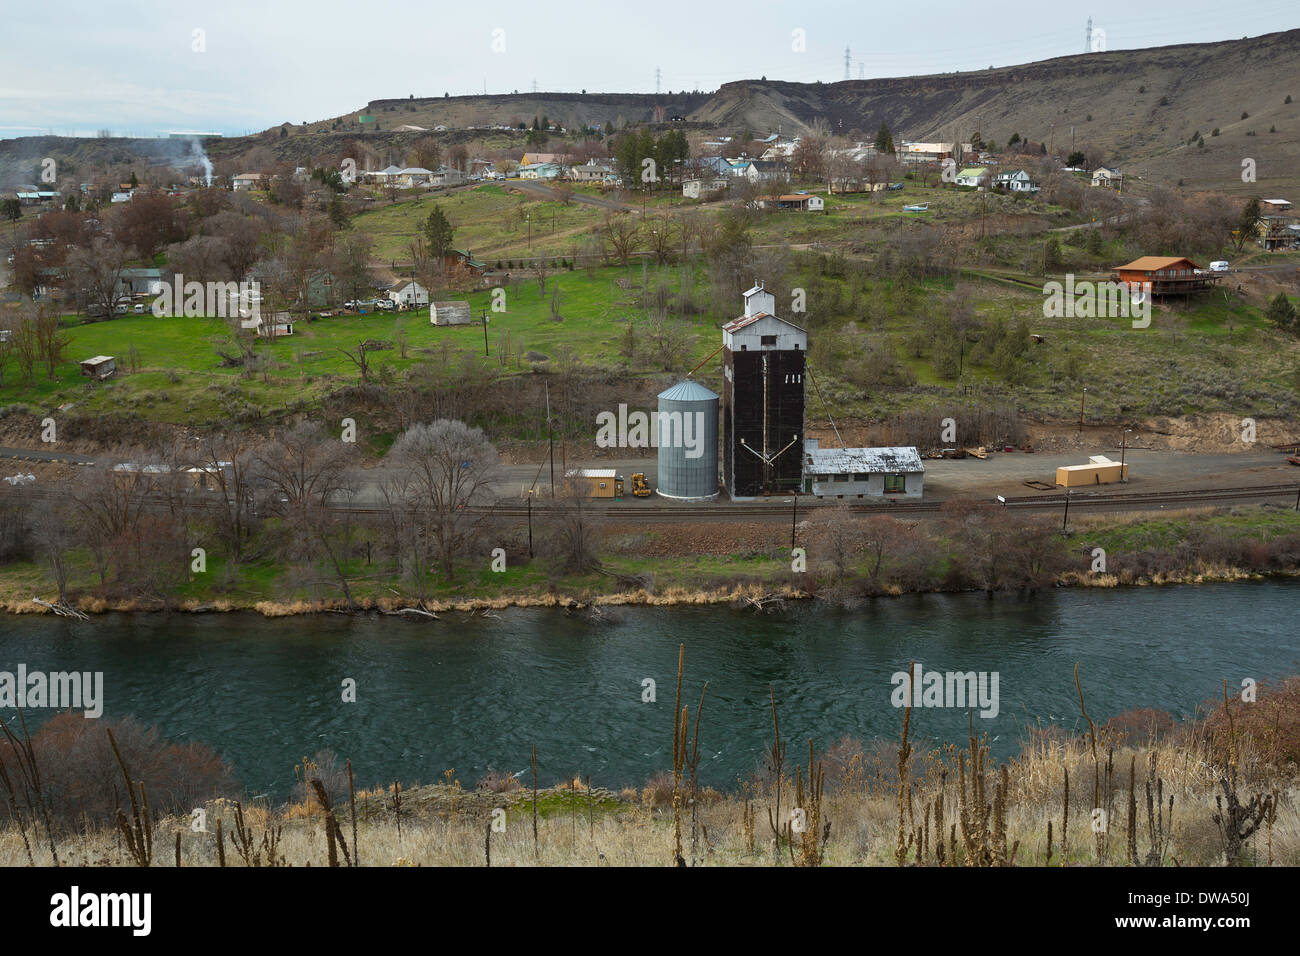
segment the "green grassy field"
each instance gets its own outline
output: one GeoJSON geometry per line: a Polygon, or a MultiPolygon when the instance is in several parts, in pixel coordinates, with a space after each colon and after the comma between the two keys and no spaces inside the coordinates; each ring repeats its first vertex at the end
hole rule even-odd
{"type": "MultiPolygon", "coordinates": [[[[949,400],[960,384],[998,389],[1037,416],[1076,416],[1082,386],[1089,387],[1088,415],[1112,418],[1224,410],[1245,416],[1294,413],[1300,388],[1300,340],[1274,329],[1259,310],[1220,290],[1184,304],[1156,305],[1148,328],[1133,328],[1128,318],[1045,318],[1041,290],[986,280],[960,279],[979,327],[1020,327],[1043,338],[1029,348],[1011,380],[978,348],[982,332],[971,335],[959,381],[938,371],[936,343],[957,279],[931,279],[917,285],[854,274],[818,275],[820,256],[809,256],[786,279],[808,287],[808,312],[794,318],[810,330],[810,355],[824,395],[836,415],[875,419],[949,400]],[[863,372],[864,356],[880,353],[904,372],[902,379],[863,372]]],[[[152,421],[198,424],[256,412],[272,417],[288,408],[308,409],[340,387],[361,382],[359,371],[343,351],[370,339],[393,347],[370,352],[372,380],[397,383],[418,366],[446,376],[458,375],[458,353],[482,355],[483,326],[434,327],[425,311],[352,315],[296,322],[294,336],[255,344],[266,366],[252,377],[222,365],[219,350],[234,354],[221,320],[132,315],[85,325],[70,317],[68,360],[51,380],[39,373],[33,386],[21,383],[11,359],[0,392],[0,405],[25,404],[43,413],[71,405],[80,414],[130,412],[152,421]],[[92,384],[80,376],[76,362],[98,353],[116,356],[121,374],[107,383],[92,384]]],[[[629,267],[559,270],[549,277],[545,296],[533,278],[507,288],[505,313],[490,313],[487,363],[496,370],[519,375],[541,367],[626,369],[621,353],[628,322],[646,319],[638,290],[643,278],[676,294],[682,270],[639,263],[629,267]]],[[[703,359],[716,343],[718,325],[735,314],[715,308],[707,294],[707,270],[697,267],[690,273],[698,313],[684,320],[696,341],[689,353],[703,359]]],[[[491,291],[442,294],[442,298],[468,298],[476,317],[491,306],[491,291]]],[[[631,374],[659,372],[656,356],[642,354],[631,374]]]]}
{"type": "Polygon", "coordinates": [[[580,239],[604,220],[607,211],[585,203],[538,200],[530,194],[513,194],[500,184],[486,184],[472,189],[446,194],[428,194],[386,205],[357,215],[352,222],[352,228],[372,236],[376,242],[374,256],[378,261],[411,261],[410,245],[435,205],[439,205],[455,229],[454,246],[469,250],[490,264],[513,257],[570,254],[580,239]]]}
{"type": "MultiPolygon", "coordinates": [[[[359,370],[340,349],[355,350],[360,341],[373,340],[391,344],[393,348],[371,352],[372,377],[399,377],[419,364],[440,369],[455,352],[483,353],[483,326],[433,327],[426,308],[414,312],[343,315],[296,323],[294,336],[256,342],[256,351],[268,361],[266,370],[248,378],[222,365],[219,350],[233,354],[222,319],[129,315],[102,322],[69,325],[68,359],[52,380],[39,373],[33,386],[23,385],[10,362],[0,394],[0,405],[23,403],[43,412],[70,405],[80,414],[132,411],[152,421],[197,424],[219,421],[234,409],[257,405],[269,416],[290,406],[307,407],[338,386],[360,383],[359,370]],[[81,376],[76,362],[100,353],[117,357],[119,376],[96,385],[81,376]],[[406,357],[401,356],[400,339],[406,338],[406,357]]],[[[641,318],[642,312],[618,283],[640,284],[641,266],[557,272],[549,278],[544,297],[534,279],[507,290],[505,312],[489,312],[488,362],[498,367],[508,335],[511,354],[534,352],[551,360],[573,357],[588,365],[611,367],[619,363],[618,352],[628,317],[641,318]],[[552,297],[558,287],[559,321],[552,316],[552,297]]],[[[468,294],[476,318],[492,307],[490,290],[468,294]]],[[[691,323],[701,335],[713,334],[714,328],[703,318],[691,323]]],[[[526,372],[534,363],[527,361],[507,367],[526,372]]],[[[673,281],[677,272],[667,268],[664,281],[673,281]]]]}

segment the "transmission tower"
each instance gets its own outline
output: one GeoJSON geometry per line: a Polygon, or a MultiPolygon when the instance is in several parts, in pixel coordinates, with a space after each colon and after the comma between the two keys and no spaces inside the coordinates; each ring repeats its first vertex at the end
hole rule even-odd
{"type": "Polygon", "coordinates": [[[656,66],[655,75],[656,96],[661,92],[661,69],[656,66]]]}
{"type": "Polygon", "coordinates": [[[1090,16],[1087,21],[1084,52],[1087,53],[1091,52],[1092,20],[1090,16]]]}
{"type": "Polygon", "coordinates": [[[844,80],[850,80],[850,67],[851,59],[850,48],[846,46],[844,57],[844,80]]]}

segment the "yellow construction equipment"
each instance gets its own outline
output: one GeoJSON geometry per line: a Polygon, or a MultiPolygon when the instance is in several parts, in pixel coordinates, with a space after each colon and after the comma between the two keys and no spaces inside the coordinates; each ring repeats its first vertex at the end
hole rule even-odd
{"type": "Polygon", "coordinates": [[[634,496],[639,497],[647,497],[651,496],[652,492],[644,473],[634,473],[632,476],[632,487],[634,496]]]}

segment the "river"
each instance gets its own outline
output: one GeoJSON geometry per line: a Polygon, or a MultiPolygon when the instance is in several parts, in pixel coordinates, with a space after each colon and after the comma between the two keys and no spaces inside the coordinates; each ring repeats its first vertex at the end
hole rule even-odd
{"type": "MultiPolygon", "coordinates": [[[[891,676],[914,659],[926,670],[998,673],[998,716],[974,718],[998,758],[1012,755],[1028,724],[1082,725],[1072,674],[1078,661],[1090,715],[1099,723],[1129,708],[1152,707],[1183,716],[1242,682],[1300,673],[1295,614],[1300,604],[1300,581],[1272,581],[1162,588],[1057,590],[1026,600],[968,595],[928,595],[880,600],[851,612],[808,603],[769,615],[725,607],[617,608],[597,624],[548,610],[509,610],[492,619],[450,616],[433,623],[327,615],[269,619],[254,615],[108,615],[83,623],[38,616],[0,618],[0,671],[101,671],[104,676],[104,714],[157,725],[168,739],[203,742],[225,756],[250,794],[283,798],[292,789],[294,763],[325,749],[352,760],[359,784],[434,782],[448,767],[468,787],[487,769],[523,771],[536,744],[543,785],[579,774],[607,787],[637,785],[669,765],[677,644],[686,643],[685,699],[694,712],[704,680],[709,681],[701,734],[703,782],[728,789],[757,765],[772,734],[767,685],[775,685],[783,735],[790,743],[789,763],[804,762],[809,735],[820,749],[843,736],[897,739],[903,714],[892,702],[891,676]],[[356,680],[356,703],[343,702],[345,679],[356,680]]],[[[920,745],[965,741],[969,716],[963,708],[926,707],[913,712],[913,739],[920,745]]],[[[29,724],[49,716],[28,710],[29,724]]]]}

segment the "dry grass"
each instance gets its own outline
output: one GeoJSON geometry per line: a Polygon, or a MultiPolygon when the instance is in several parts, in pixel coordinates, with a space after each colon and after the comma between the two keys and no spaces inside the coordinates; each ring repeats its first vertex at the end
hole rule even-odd
{"type": "MultiPolygon", "coordinates": [[[[986,764],[978,776],[969,753],[955,749],[913,758],[910,785],[901,797],[894,783],[866,769],[873,757],[860,753],[841,761],[818,809],[821,826],[832,823],[824,848],[823,865],[898,866],[900,811],[907,835],[903,864],[941,865],[974,865],[970,843],[990,865],[1129,865],[1134,854],[1145,866],[1152,848],[1144,787],[1150,768],[1161,789],[1163,841],[1156,848],[1159,865],[1224,865],[1223,840],[1212,819],[1221,769],[1196,735],[1142,749],[1115,745],[1099,727],[1102,802],[1110,807],[1108,833],[1096,834],[1090,812],[1095,778],[1090,740],[1038,734],[1017,758],[999,769],[986,764]],[[1064,821],[1064,780],[1069,771],[1069,824],[1064,821]],[[972,798],[982,777],[984,816],[972,798]],[[1129,768],[1137,767],[1131,804],[1129,768]],[[1126,822],[1136,806],[1135,827],[1126,822]]],[[[402,796],[411,806],[400,823],[391,814],[391,791],[360,793],[356,846],[367,866],[484,866],[487,836],[493,866],[665,866],[674,863],[676,832],[671,798],[642,800],[633,790],[618,796],[602,792],[594,807],[581,783],[540,791],[537,854],[534,858],[530,788],[504,794],[461,789],[454,781],[437,787],[438,802],[420,805],[417,790],[402,796]],[[506,831],[487,834],[493,807],[506,807],[506,831]]],[[[176,866],[174,847],[179,833],[181,866],[221,866],[215,839],[219,825],[227,843],[224,866],[244,866],[230,835],[239,827],[254,844],[278,830],[275,855],[285,866],[329,865],[329,848],[324,813],[313,801],[274,809],[217,800],[207,805],[207,833],[192,832],[189,816],[158,820],[153,866],[176,866]]],[[[772,780],[743,792],[696,801],[701,844],[697,860],[704,865],[772,865],[775,857],[768,827],[754,835],[751,813],[765,816],[775,790],[772,780]]],[[[1244,753],[1239,767],[1242,797],[1277,790],[1278,810],[1248,841],[1241,862],[1257,865],[1300,866],[1300,784],[1295,775],[1270,770],[1244,753]]],[[[135,864],[116,827],[106,826],[61,839],[58,848],[63,865],[129,866],[135,864]]],[[[0,832],[0,866],[28,865],[21,835],[12,826],[0,832]]],[[[786,773],[782,819],[797,791],[797,768],[786,773]]],[[[50,865],[50,848],[32,842],[36,865],[50,865]]],[[[671,793],[671,780],[657,784],[671,793]]]]}

